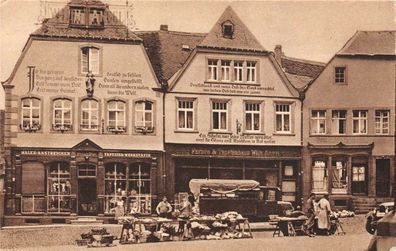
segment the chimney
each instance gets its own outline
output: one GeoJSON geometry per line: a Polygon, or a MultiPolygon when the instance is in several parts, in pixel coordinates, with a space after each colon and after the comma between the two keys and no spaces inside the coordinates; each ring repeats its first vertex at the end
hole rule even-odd
{"type": "Polygon", "coordinates": [[[280,45],[276,45],[274,50],[275,58],[281,66],[281,56],[284,55],[282,51],[282,46],[280,45]]]}
{"type": "Polygon", "coordinates": [[[162,24],[160,26],[160,30],[163,31],[168,31],[168,25],[162,24]]]}

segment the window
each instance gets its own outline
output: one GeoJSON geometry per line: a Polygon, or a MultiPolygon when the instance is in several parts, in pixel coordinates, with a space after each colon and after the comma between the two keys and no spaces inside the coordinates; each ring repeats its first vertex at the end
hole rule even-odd
{"type": "Polygon", "coordinates": [[[233,25],[230,21],[226,21],[223,25],[223,37],[228,38],[233,38],[234,29],[233,25]]]}
{"type": "Polygon", "coordinates": [[[135,163],[130,166],[129,177],[129,183],[130,205],[131,211],[143,213],[151,213],[151,178],[150,165],[146,163],[135,163]]]}
{"type": "Polygon", "coordinates": [[[148,132],[152,132],[154,128],[153,123],[153,103],[149,101],[139,101],[135,102],[135,131],[138,132],[144,132],[142,133],[148,132]]]}
{"type": "Polygon", "coordinates": [[[53,212],[64,212],[70,211],[70,197],[71,187],[69,166],[65,163],[56,162],[51,164],[49,168],[48,179],[48,211],[53,212]]]}
{"type": "Polygon", "coordinates": [[[89,25],[92,26],[103,26],[103,10],[99,9],[90,9],[89,16],[89,25]]]}
{"type": "Polygon", "coordinates": [[[212,104],[212,128],[213,130],[226,131],[228,126],[227,125],[227,112],[228,114],[227,105],[227,101],[213,101],[212,104]]]}
{"type": "Polygon", "coordinates": [[[74,25],[85,25],[86,23],[86,16],[85,9],[83,8],[71,8],[70,19],[70,23],[74,25]]]}
{"type": "Polygon", "coordinates": [[[247,82],[255,83],[256,81],[256,62],[248,61],[247,64],[247,68],[246,66],[247,72],[247,82]]]}
{"type": "Polygon", "coordinates": [[[217,75],[217,64],[218,60],[210,60],[212,59],[208,60],[208,80],[218,80],[217,75]]]}
{"type": "Polygon", "coordinates": [[[98,48],[92,47],[84,47],[82,48],[81,49],[81,73],[85,74],[90,72],[93,74],[99,74],[100,72],[100,51],[98,48]]]}
{"type": "Polygon", "coordinates": [[[45,212],[46,207],[45,198],[45,168],[43,164],[39,162],[24,162],[22,165],[22,212],[45,212]]]}
{"type": "Polygon", "coordinates": [[[332,161],[332,192],[335,193],[339,193],[346,194],[347,192],[347,186],[348,182],[347,173],[347,162],[345,159],[341,158],[337,158],[332,161]]]}
{"type": "Polygon", "coordinates": [[[230,76],[231,72],[231,61],[223,60],[221,60],[221,80],[224,81],[229,81],[231,80],[230,76]]]}
{"type": "Polygon", "coordinates": [[[104,26],[104,9],[96,8],[75,7],[71,7],[70,10],[70,25],[79,27],[100,28],[104,26]]]}
{"type": "Polygon", "coordinates": [[[72,101],[68,99],[57,99],[53,101],[53,129],[57,131],[67,131],[72,130],[72,101]]]}
{"type": "Polygon", "coordinates": [[[96,177],[96,167],[95,165],[87,164],[80,164],[78,168],[78,177],[96,177]]]}
{"type": "Polygon", "coordinates": [[[389,134],[389,111],[385,110],[376,110],[375,113],[375,133],[378,134],[389,134]]]}
{"type": "Polygon", "coordinates": [[[351,169],[353,169],[352,178],[352,179],[354,182],[365,181],[365,167],[363,166],[359,167],[361,166],[355,166],[351,169]]]}
{"type": "Polygon", "coordinates": [[[260,112],[261,104],[259,103],[245,103],[245,128],[247,132],[259,132],[261,129],[260,116],[261,118],[261,110],[260,112]]]}
{"type": "Polygon", "coordinates": [[[325,134],[326,132],[326,111],[322,110],[313,110],[311,116],[311,133],[314,134],[325,134]]]}
{"type": "Polygon", "coordinates": [[[192,100],[178,100],[178,129],[183,129],[190,130],[194,129],[194,101],[192,100]]]}
{"type": "Polygon", "coordinates": [[[367,111],[361,110],[354,110],[353,113],[353,134],[367,134],[367,111]]]}
{"type": "Polygon", "coordinates": [[[313,160],[312,175],[312,192],[325,192],[327,191],[328,181],[328,175],[327,170],[326,161],[318,159],[317,160],[313,160]]]}
{"type": "Polygon", "coordinates": [[[106,196],[105,203],[105,213],[114,213],[115,208],[117,207],[118,201],[122,201],[123,197],[125,198],[127,196],[126,189],[127,178],[126,167],[124,164],[118,163],[110,163],[105,166],[105,198],[106,196]]]}
{"type": "Polygon", "coordinates": [[[332,130],[333,134],[345,134],[346,132],[346,111],[344,110],[334,110],[336,111],[332,111],[332,130]]]}
{"type": "Polygon", "coordinates": [[[345,84],[346,82],[346,67],[335,67],[335,83],[338,84],[345,84]]]}
{"type": "Polygon", "coordinates": [[[107,106],[108,114],[108,131],[116,133],[121,132],[125,132],[126,130],[126,107],[125,102],[121,101],[113,100],[108,102],[107,106]]]}
{"type": "Polygon", "coordinates": [[[26,131],[35,131],[40,130],[41,126],[40,121],[41,106],[41,102],[40,99],[36,98],[26,98],[22,99],[22,118],[21,129],[22,129],[26,131]]]}
{"type": "Polygon", "coordinates": [[[86,99],[81,102],[81,130],[91,131],[95,131],[98,130],[99,126],[99,106],[98,101],[91,99],[86,99]]]}
{"type": "Polygon", "coordinates": [[[241,61],[235,61],[234,64],[234,81],[237,82],[243,82],[243,62],[241,61]]]}
{"type": "Polygon", "coordinates": [[[291,119],[290,105],[288,104],[276,104],[276,113],[275,111],[276,119],[276,132],[279,133],[290,133],[291,131],[291,124],[290,117],[291,119]]]}

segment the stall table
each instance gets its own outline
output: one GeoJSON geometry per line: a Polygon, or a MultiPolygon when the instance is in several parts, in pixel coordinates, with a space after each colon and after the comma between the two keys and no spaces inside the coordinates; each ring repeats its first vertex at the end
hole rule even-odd
{"type": "Polygon", "coordinates": [[[283,235],[284,236],[296,236],[298,232],[305,234],[304,227],[304,223],[305,223],[307,219],[306,217],[302,218],[282,217],[278,217],[277,220],[270,222],[271,225],[275,225],[276,227],[274,232],[273,233],[273,237],[276,236],[280,236],[281,231],[283,235]]]}

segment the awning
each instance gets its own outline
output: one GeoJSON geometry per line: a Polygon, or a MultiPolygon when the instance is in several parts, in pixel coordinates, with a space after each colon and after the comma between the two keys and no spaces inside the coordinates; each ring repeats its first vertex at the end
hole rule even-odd
{"type": "Polygon", "coordinates": [[[190,190],[195,196],[199,195],[201,189],[203,188],[212,190],[216,192],[222,193],[226,193],[233,192],[239,190],[245,190],[245,191],[254,189],[259,187],[259,182],[252,180],[241,180],[221,179],[191,179],[189,185],[190,190]]]}

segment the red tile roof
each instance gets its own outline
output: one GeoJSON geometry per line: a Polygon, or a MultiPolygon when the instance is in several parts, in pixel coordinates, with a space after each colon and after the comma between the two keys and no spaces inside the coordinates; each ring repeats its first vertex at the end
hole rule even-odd
{"type": "Polygon", "coordinates": [[[396,31],[357,31],[354,35],[336,55],[365,55],[369,56],[380,55],[389,55],[393,56],[396,55],[395,44],[396,46],[396,31]]]}
{"type": "Polygon", "coordinates": [[[47,37],[70,38],[94,39],[109,40],[140,41],[142,40],[138,37],[123,24],[109,9],[105,4],[100,1],[96,0],[84,1],[86,0],[72,0],[61,10],[53,17],[44,21],[41,27],[32,34],[33,37],[47,37]],[[104,16],[104,27],[99,28],[71,27],[69,26],[70,6],[77,6],[75,5],[83,6],[90,5],[105,7],[104,16]]]}

